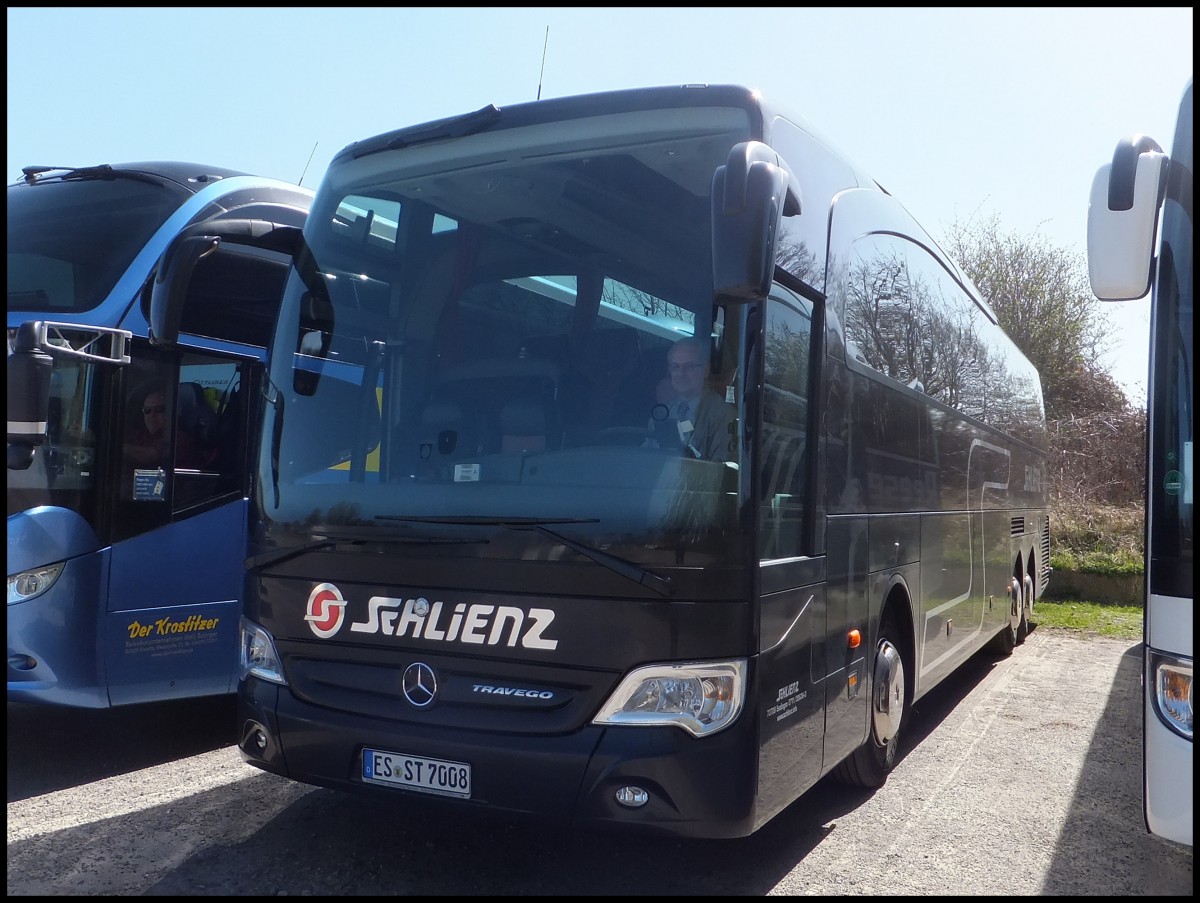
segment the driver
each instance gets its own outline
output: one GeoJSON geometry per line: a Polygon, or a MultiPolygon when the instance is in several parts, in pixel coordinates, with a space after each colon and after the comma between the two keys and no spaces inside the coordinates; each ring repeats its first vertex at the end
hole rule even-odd
{"type": "MultiPolygon", "coordinates": [[[[661,447],[670,443],[663,441],[663,427],[668,424],[675,429],[666,431],[668,436],[678,435],[678,441],[687,454],[699,459],[723,461],[733,458],[731,446],[734,441],[733,425],[737,416],[734,406],[728,403],[706,383],[708,349],[705,343],[694,337],[686,337],[676,342],[669,350],[667,356],[668,386],[662,403],[666,409],[665,419],[653,418],[650,425],[651,432],[658,436],[647,441],[651,446],[661,447]]],[[[656,411],[661,415],[663,410],[660,406],[656,411]]]]}

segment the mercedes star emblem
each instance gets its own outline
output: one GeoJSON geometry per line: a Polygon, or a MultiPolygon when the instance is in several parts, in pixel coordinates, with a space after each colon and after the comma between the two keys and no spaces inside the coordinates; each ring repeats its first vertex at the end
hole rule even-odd
{"type": "Polygon", "coordinates": [[[431,704],[436,696],[437,688],[437,678],[433,668],[422,662],[416,662],[408,666],[404,672],[402,682],[402,688],[405,698],[415,707],[422,708],[431,704]]]}

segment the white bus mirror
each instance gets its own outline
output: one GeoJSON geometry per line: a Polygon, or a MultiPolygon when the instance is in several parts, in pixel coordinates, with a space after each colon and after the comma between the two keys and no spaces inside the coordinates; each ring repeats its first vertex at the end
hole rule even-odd
{"type": "Polygon", "coordinates": [[[1129,300],[1143,297],[1150,288],[1158,218],[1166,180],[1168,158],[1150,139],[1129,139],[1118,145],[1113,162],[1100,167],[1093,181],[1088,211],[1087,236],[1089,278],[1092,290],[1103,301],[1129,300]]]}

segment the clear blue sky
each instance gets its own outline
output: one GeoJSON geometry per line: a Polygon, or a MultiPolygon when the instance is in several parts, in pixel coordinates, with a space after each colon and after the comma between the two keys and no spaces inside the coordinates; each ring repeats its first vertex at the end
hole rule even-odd
{"type": "MultiPolygon", "coordinates": [[[[1092,177],[1122,136],[1146,132],[1168,147],[1185,81],[1193,74],[1192,8],[793,9],[549,8],[150,8],[7,8],[7,182],[16,181],[24,164],[81,165],[173,158],[245,170],[315,187],[333,155],[351,142],[401,126],[538,97],[554,97],[614,88],[703,82],[748,84],[797,111],[899,198],[937,239],[950,224],[995,214],[1005,232],[1043,237],[1085,260],[1086,213],[1092,177]]],[[[1115,326],[1112,372],[1135,400],[1144,397],[1148,301],[1103,306],[1115,326]]]]}

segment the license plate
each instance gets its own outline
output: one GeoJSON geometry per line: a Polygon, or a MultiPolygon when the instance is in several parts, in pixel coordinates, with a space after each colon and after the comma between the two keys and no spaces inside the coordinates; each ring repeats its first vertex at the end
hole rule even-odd
{"type": "Polygon", "coordinates": [[[364,749],[362,757],[362,777],[365,782],[402,787],[417,791],[466,799],[471,797],[471,768],[469,764],[372,749],[364,749]]]}

